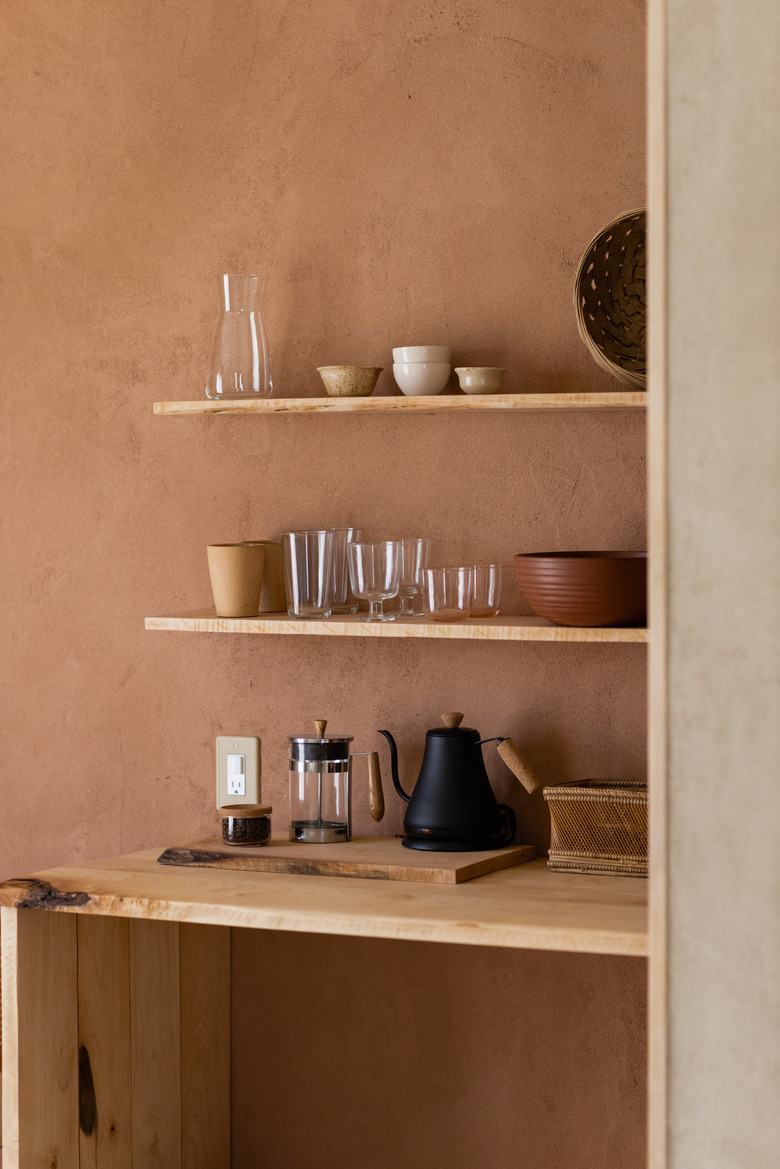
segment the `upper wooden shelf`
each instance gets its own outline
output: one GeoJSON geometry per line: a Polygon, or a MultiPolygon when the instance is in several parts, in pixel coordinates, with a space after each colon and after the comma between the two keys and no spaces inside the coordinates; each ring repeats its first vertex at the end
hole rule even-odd
{"type": "Polygon", "coordinates": [[[572,952],[643,956],[647,954],[647,883],[641,879],[551,872],[543,859],[491,874],[461,885],[447,886],[347,878],[167,868],[156,863],[163,846],[115,859],[50,870],[0,884],[0,905],[13,908],[199,923],[220,926],[572,952]]]}
{"type": "Polygon", "coordinates": [[[640,627],[618,628],[585,628],[554,625],[539,616],[500,616],[488,619],[471,619],[461,622],[441,623],[419,618],[382,622],[368,622],[355,615],[318,620],[291,619],[286,613],[237,618],[216,617],[213,608],[184,613],[146,617],[145,629],[190,632],[369,637],[454,639],[458,640],[611,643],[644,643],[648,641],[648,630],[640,627]]]}
{"type": "Polygon", "coordinates": [[[412,397],[398,396],[374,396],[359,398],[257,398],[218,401],[206,399],[154,403],[154,414],[165,415],[221,414],[351,413],[411,412],[422,413],[450,413],[492,411],[506,411],[640,409],[647,407],[646,392],[626,391],[620,392],[546,394],[445,395],[412,397]]]}

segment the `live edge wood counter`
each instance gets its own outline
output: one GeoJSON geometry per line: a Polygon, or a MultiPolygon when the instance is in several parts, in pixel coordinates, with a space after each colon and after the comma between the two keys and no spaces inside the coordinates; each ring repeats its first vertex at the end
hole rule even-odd
{"type": "Polygon", "coordinates": [[[261,929],[604,954],[643,956],[647,954],[647,883],[638,879],[550,872],[544,859],[484,876],[462,886],[448,887],[338,878],[197,869],[171,869],[157,864],[160,847],[118,858],[48,871],[0,884],[0,904],[5,907],[261,929]]]}
{"type": "Polygon", "coordinates": [[[120,858],[41,872],[0,885],[2,912],[3,1082],[3,1169],[230,1169],[230,1147],[231,927],[633,956],[646,955],[646,882],[627,878],[551,873],[542,859],[458,885],[445,886],[331,877],[170,868],[158,864],[159,847],[120,858]]]}

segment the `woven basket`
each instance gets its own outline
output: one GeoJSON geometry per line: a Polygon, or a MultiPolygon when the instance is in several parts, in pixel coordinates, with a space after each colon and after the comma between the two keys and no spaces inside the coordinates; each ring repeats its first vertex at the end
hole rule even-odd
{"type": "Polygon", "coordinates": [[[593,779],[573,784],[565,784],[544,788],[544,797],[549,806],[551,817],[551,842],[548,865],[552,869],[585,872],[596,872],[638,876],[648,876],[648,800],[646,784],[593,779]]]}
{"type": "Polygon", "coordinates": [[[645,283],[646,211],[638,208],[614,220],[593,239],[580,261],[574,285],[574,303],[579,334],[596,363],[628,387],[643,390],[646,385],[646,292],[645,283]]]}

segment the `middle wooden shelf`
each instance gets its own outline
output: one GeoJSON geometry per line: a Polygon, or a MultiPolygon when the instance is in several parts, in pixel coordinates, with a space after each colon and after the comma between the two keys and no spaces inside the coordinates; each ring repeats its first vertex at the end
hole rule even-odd
{"type": "Polygon", "coordinates": [[[286,613],[261,614],[256,617],[217,617],[213,609],[201,609],[183,613],[145,617],[146,630],[213,633],[253,634],[452,639],[456,640],[591,643],[647,643],[648,629],[640,627],[574,627],[555,625],[537,616],[502,616],[486,619],[471,619],[460,622],[436,622],[421,617],[387,622],[369,622],[359,615],[342,616],[319,620],[306,620],[289,617],[286,613]]]}

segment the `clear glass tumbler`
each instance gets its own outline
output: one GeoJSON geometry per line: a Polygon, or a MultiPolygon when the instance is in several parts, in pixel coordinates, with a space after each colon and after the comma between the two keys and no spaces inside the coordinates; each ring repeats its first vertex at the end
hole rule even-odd
{"type": "Polygon", "coordinates": [[[358,609],[358,601],[352,593],[347,554],[348,545],[361,540],[364,531],[359,528],[339,528],[334,530],[334,589],[332,610],[333,614],[354,614],[358,609]]]}
{"type": "Polygon", "coordinates": [[[261,313],[261,306],[267,277],[255,274],[225,273],[220,278],[220,310],[215,330],[211,362],[206,388],[207,397],[213,399],[243,398],[251,393],[271,397],[273,388],[266,336],[261,313]]]}
{"type": "Polygon", "coordinates": [[[306,530],[286,533],[282,537],[287,610],[290,617],[317,619],[327,618],[331,615],[333,600],[333,562],[335,537],[333,530],[306,530]]]}
{"type": "Polygon", "coordinates": [[[398,595],[401,562],[400,541],[382,541],[369,543],[354,542],[348,545],[349,568],[352,590],[356,598],[369,600],[369,613],[364,619],[368,621],[392,621],[395,615],[383,613],[383,602],[398,595]]]}
{"type": "Polygon", "coordinates": [[[474,579],[473,584],[473,593],[470,613],[474,617],[489,617],[496,616],[499,612],[502,594],[503,574],[503,564],[478,564],[473,566],[474,579]]]}
{"type": "Polygon", "coordinates": [[[408,538],[400,541],[401,549],[401,564],[399,589],[398,593],[400,604],[397,616],[402,617],[421,616],[423,612],[422,599],[422,570],[428,565],[433,540],[426,538],[408,538]]]}
{"type": "Polygon", "coordinates": [[[423,603],[425,614],[435,621],[448,622],[464,620],[469,617],[472,599],[474,574],[473,567],[448,567],[423,570],[423,603]]]}

